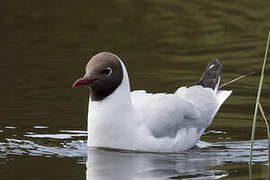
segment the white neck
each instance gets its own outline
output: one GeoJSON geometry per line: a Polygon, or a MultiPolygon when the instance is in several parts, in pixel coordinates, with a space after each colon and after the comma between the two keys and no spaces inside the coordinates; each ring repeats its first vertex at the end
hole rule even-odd
{"type": "Polygon", "coordinates": [[[124,65],[120,59],[118,60],[121,62],[123,73],[123,78],[121,83],[117,89],[110,95],[101,101],[93,101],[89,100],[88,123],[88,146],[111,147],[125,149],[125,144],[127,147],[131,147],[131,139],[134,135],[133,130],[134,129],[132,121],[133,121],[133,109],[131,101],[129,81],[127,71],[124,65]]]}

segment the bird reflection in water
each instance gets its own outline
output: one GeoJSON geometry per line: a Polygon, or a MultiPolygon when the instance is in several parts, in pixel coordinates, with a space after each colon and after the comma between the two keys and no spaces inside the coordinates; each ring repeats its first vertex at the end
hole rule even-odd
{"type": "Polygon", "coordinates": [[[211,167],[220,165],[223,163],[217,159],[210,159],[204,156],[201,156],[200,153],[196,153],[197,150],[192,150],[189,152],[176,154],[156,153],[145,153],[139,152],[123,151],[108,149],[98,149],[88,148],[87,173],[87,180],[118,180],[149,179],[154,179],[158,180],[160,179],[181,178],[204,179],[218,179],[227,176],[227,173],[223,171],[211,170],[211,167]]]}

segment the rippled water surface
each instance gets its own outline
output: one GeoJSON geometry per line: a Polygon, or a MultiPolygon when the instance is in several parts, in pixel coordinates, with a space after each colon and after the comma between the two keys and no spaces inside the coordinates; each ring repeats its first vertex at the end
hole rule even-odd
{"type": "MultiPolygon", "coordinates": [[[[112,1],[97,0],[85,1],[3,1],[0,10],[0,78],[1,82],[0,95],[0,180],[23,179],[31,180],[42,179],[83,179],[92,180],[107,179],[111,180],[128,179],[240,179],[268,179],[266,130],[259,115],[256,133],[256,138],[252,171],[248,167],[249,144],[255,100],[259,78],[259,73],[265,50],[267,32],[270,28],[270,0],[252,1],[245,0],[233,1],[204,1],[200,0],[186,1],[163,1],[159,0],[135,1],[118,0],[112,1]],[[212,124],[205,132],[197,146],[189,151],[176,154],[166,154],[120,151],[109,149],[87,149],[87,137],[86,124],[88,93],[88,88],[71,89],[72,82],[84,73],[84,67],[89,58],[100,51],[110,51],[119,55],[126,65],[129,72],[132,89],[144,89],[150,92],[173,92],[180,86],[191,85],[199,79],[207,63],[214,57],[219,58],[223,65],[223,82],[245,72],[258,71],[255,75],[246,78],[227,87],[233,90],[233,94],[223,105],[212,124]]],[[[270,92],[269,63],[266,70],[261,102],[269,120],[270,102],[270,92]]]]}

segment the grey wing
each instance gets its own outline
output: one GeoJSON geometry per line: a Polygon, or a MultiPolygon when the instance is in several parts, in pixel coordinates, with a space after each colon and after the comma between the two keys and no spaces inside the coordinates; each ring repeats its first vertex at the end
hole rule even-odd
{"type": "Polygon", "coordinates": [[[165,137],[169,137],[174,138],[179,130],[186,127],[198,127],[199,125],[200,112],[193,105],[193,104],[183,99],[175,94],[148,94],[144,91],[143,91],[133,93],[133,97],[135,107],[139,110],[144,118],[143,125],[150,130],[151,133],[157,138],[165,137]]]}

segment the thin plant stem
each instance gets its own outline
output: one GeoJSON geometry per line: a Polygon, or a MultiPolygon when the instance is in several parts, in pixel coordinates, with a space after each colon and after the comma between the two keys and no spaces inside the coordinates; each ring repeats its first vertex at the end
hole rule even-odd
{"type": "Polygon", "coordinates": [[[252,166],[250,164],[249,169],[249,180],[253,180],[252,173],[252,166]]]}
{"type": "Polygon", "coordinates": [[[255,72],[250,72],[243,74],[235,78],[220,85],[218,89],[219,89],[219,90],[228,85],[245,77],[251,75],[255,74],[255,72]]]}
{"type": "Polygon", "coordinates": [[[264,72],[267,56],[269,45],[270,35],[270,31],[268,32],[268,36],[267,43],[265,53],[263,64],[261,74],[259,85],[259,87],[258,89],[256,101],[254,114],[253,121],[252,130],[250,146],[250,150],[249,163],[251,166],[252,162],[252,158],[253,148],[255,136],[256,122],[258,107],[259,102],[262,88],[264,76],[264,72]]]}
{"type": "Polygon", "coordinates": [[[264,119],[267,130],[268,142],[268,167],[270,163],[270,132],[269,125],[264,112],[262,106],[260,102],[259,104],[259,109],[263,118],[264,119]]]}

